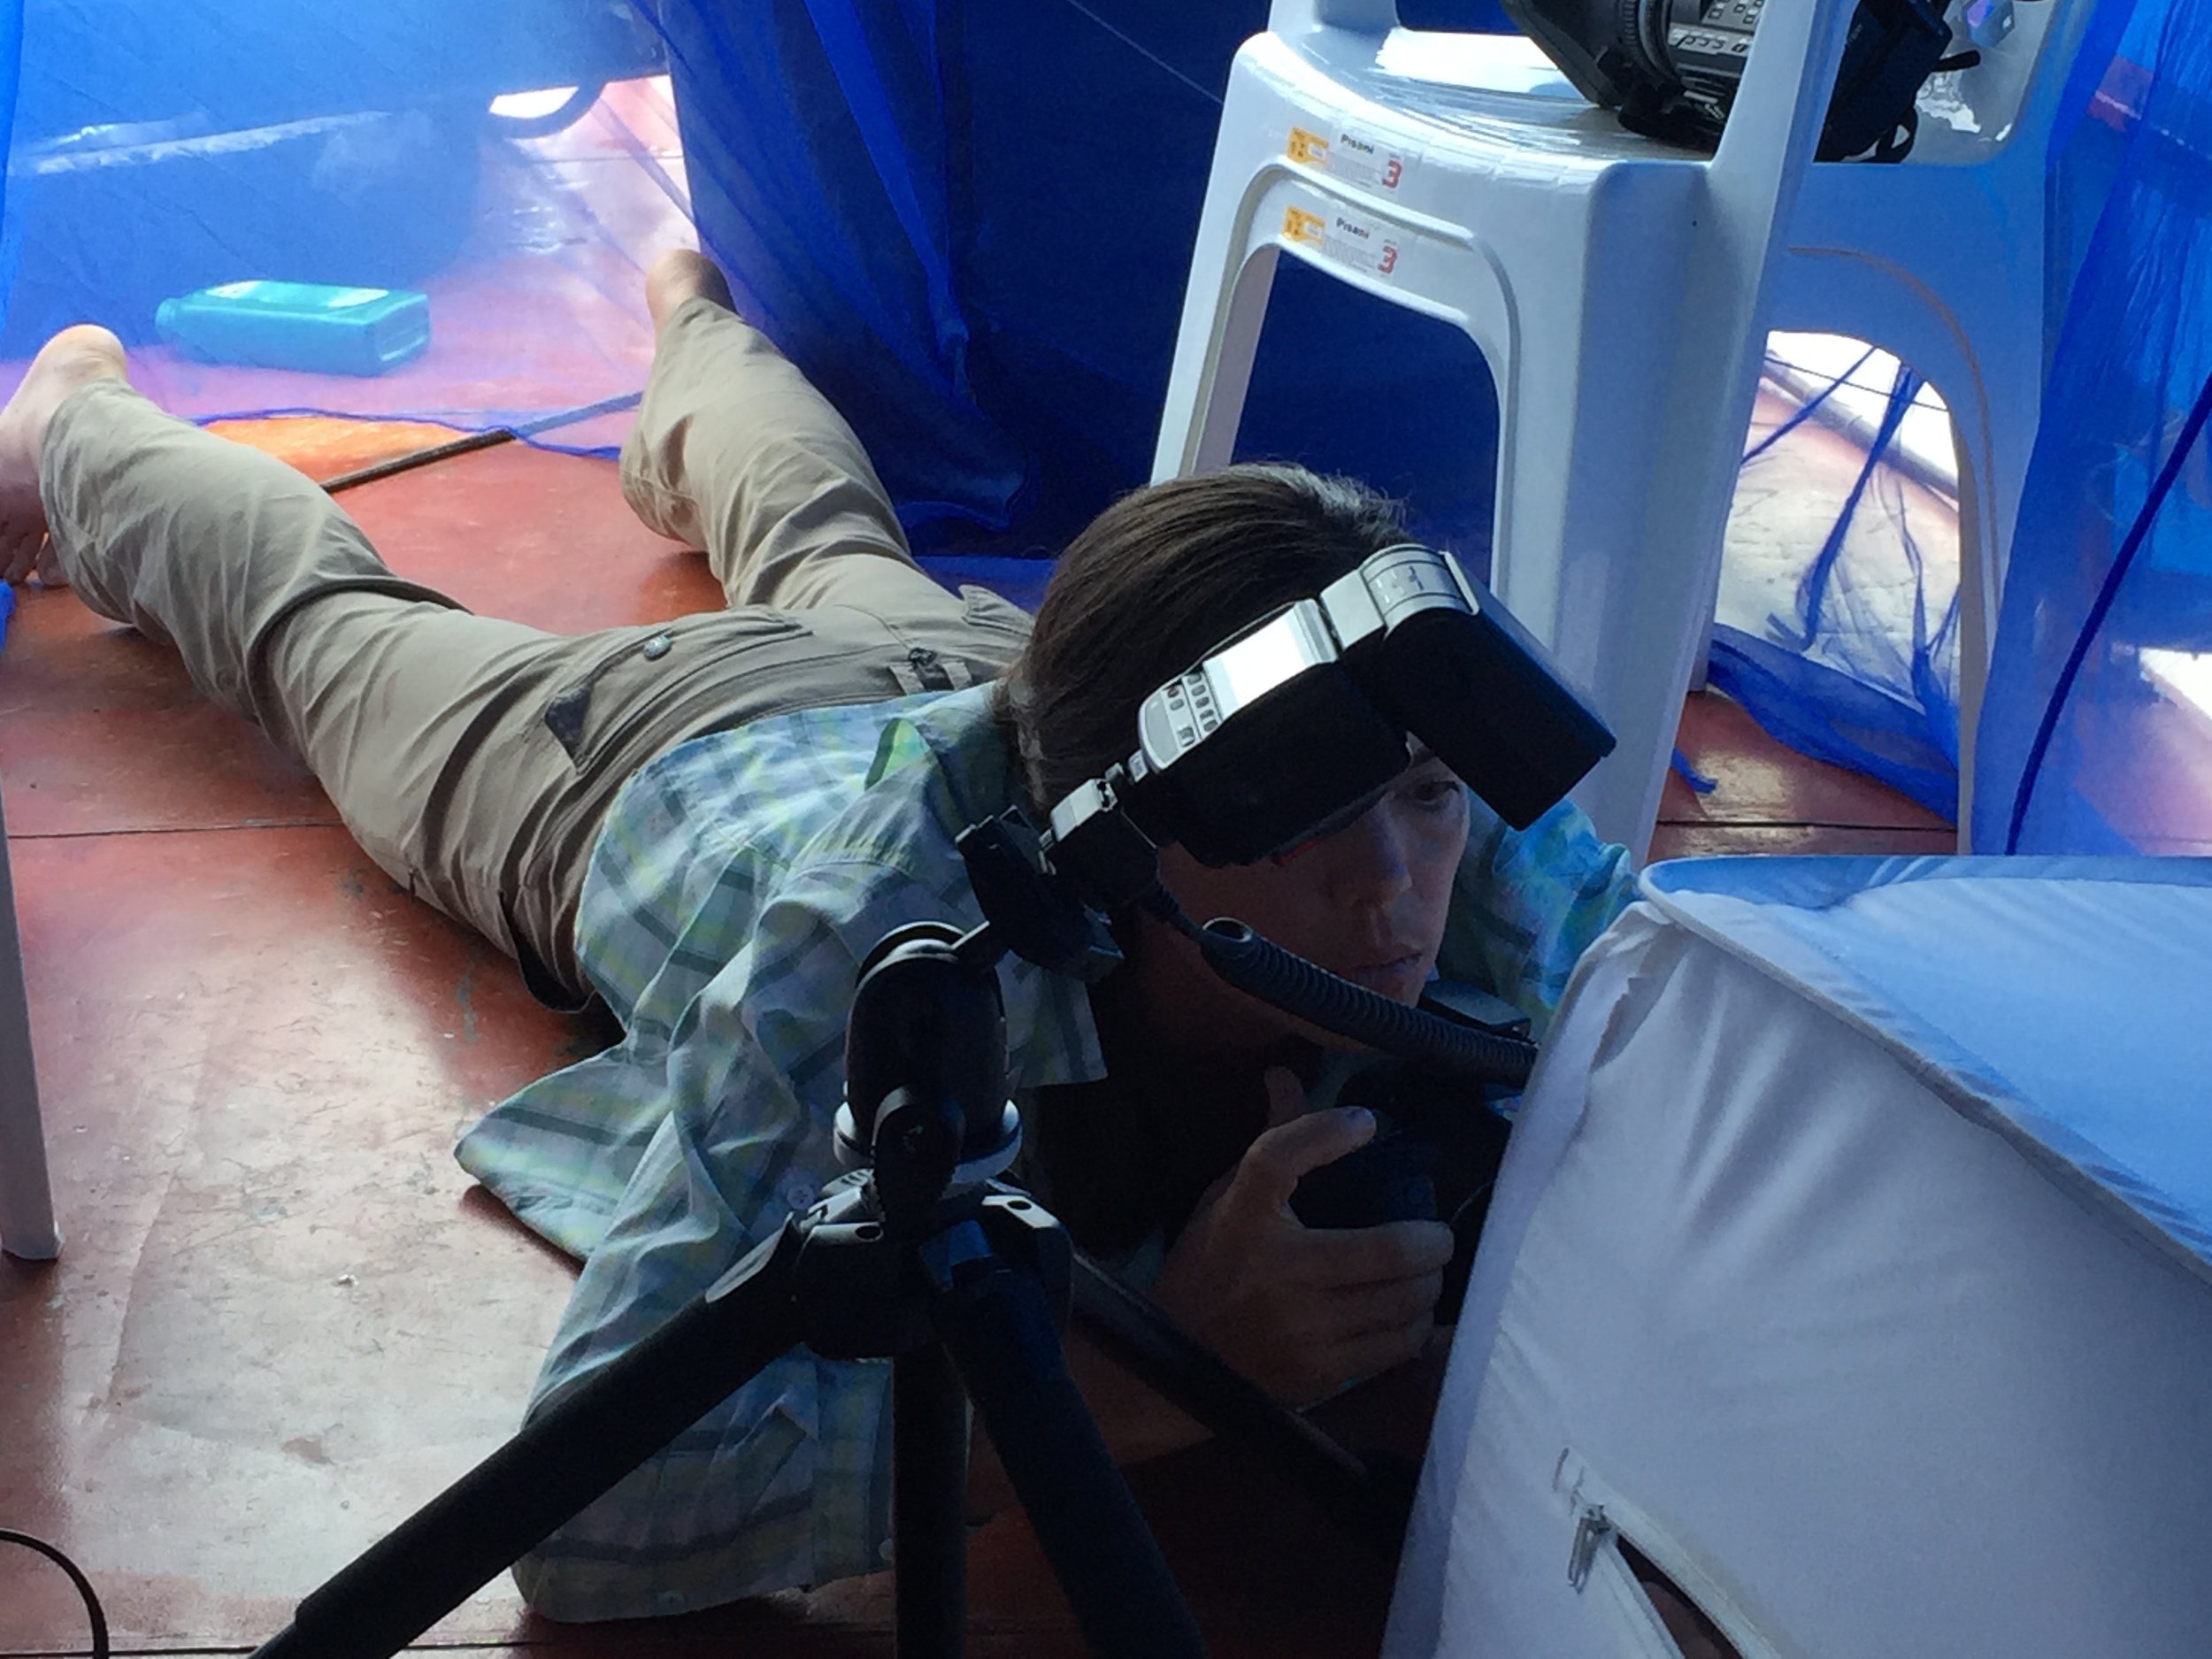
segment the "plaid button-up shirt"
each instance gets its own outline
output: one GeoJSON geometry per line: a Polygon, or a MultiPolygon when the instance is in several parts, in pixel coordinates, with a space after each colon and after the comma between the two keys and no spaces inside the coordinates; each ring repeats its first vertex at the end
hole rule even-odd
{"type": "MultiPolygon", "coordinates": [[[[980,923],[954,838],[1016,798],[1016,774],[980,687],[881,703],[805,711],[684,743],[642,769],[617,801],[594,853],[578,917],[579,956],[626,1033],[612,1048],[533,1083],[480,1120],[459,1143],[459,1161],[533,1228],[586,1263],[542,1371],[534,1410],[582,1382],[696,1297],[841,1171],[833,1149],[847,1010],[863,957],[891,928],[918,920],[980,923]]],[[[557,1619],[587,1620],[671,1613],[881,1568],[889,1538],[888,1363],[826,1362],[800,1348],[773,1363],[517,1567],[533,1605],[557,1619]]],[[[1517,835],[1477,805],[1440,967],[1548,1019],[1576,959],[1628,898],[1626,862],[1567,806],[1517,835]]],[[[1104,1071],[1083,987],[1010,956],[1001,966],[1013,1088],[1095,1080],[1104,1071]]]]}

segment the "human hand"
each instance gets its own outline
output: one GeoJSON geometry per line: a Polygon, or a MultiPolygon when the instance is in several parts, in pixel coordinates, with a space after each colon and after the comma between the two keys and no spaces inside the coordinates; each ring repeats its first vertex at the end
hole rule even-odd
{"type": "Polygon", "coordinates": [[[1421,1353],[1433,1330],[1433,1310],[1454,1244],[1449,1227],[1437,1221],[1402,1221],[1359,1229],[1309,1229],[1297,1220],[1288,1202],[1302,1176],[1354,1151],[1375,1133],[1373,1115],[1361,1109],[1310,1111],[1295,1077],[1279,1067],[1266,1073],[1271,1125],[1252,1141],[1233,1172],[1203,1200],[1166,1259],[1153,1298],[1184,1330],[1286,1404],[1302,1407],[1421,1353]]]}

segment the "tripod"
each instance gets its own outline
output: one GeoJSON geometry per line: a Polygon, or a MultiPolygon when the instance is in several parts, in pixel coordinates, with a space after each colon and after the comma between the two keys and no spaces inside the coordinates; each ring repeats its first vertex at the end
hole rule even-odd
{"type": "MultiPolygon", "coordinates": [[[[967,935],[922,924],[894,933],[870,955],[848,1025],[848,1102],[837,1121],[841,1154],[860,1164],[657,1332],[560,1402],[302,1602],[292,1624],[257,1650],[257,1659],[380,1659],[398,1651],[786,1350],[803,1342],[825,1358],[892,1358],[896,1651],[905,1659],[954,1659],[963,1649],[967,1439],[964,1385],[1094,1652],[1160,1659],[1203,1653],[1200,1635],[1065,1365],[1056,1326],[1070,1299],[1073,1251],[1059,1223],[1019,1192],[992,1183],[1018,1150],[1019,1120],[1003,1089],[1004,1035],[988,925],[967,935]]],[[[1353,1515],[1386,1514],[1357,1462],[1202,1352],[1156,1331],[1091,1269],[1085,1285],[1116,1347],[1148,1379],[1167,1383],[1181,1366],[1195,1379],[1193,1415],[1274,1449],[1353,1515]]]]}
{"type": "Polygon", "coordinates": [[[292,1624],[257,1650],[254,1659],[382,1659],[397,1652],[781,1355],[802,1343],[825,1359],[891,1358],[895,1647],[902,1659],[958,1659],[964,1638],[968,1433],[962,1391],[972,1401],[1090,1647],[1101,1655],[1169,1659],[1203,1654],[1200,1634],[1066,1366],[1057,1332],[1071,1301],[1104,1351],[1220,1438],[1263,1453],[1363,1543],[1394,1554],[1411,1497],[1397,1472],[1368,1465],[1178,1331],[1151,1304],[1076,1254],[1059,1222],[1018,1190],[994,1182],[1019,1150],[1020,1118],[1004,1090],[1005,1033],[995,965],[1007,947],[989,922],[968,933],[920,923],[889,934],[864,962],[848,1025],[847,1103],[837,1117],[839,1154],[852,1168],[662,1327],[539,1416],[488,1457],[302,1601],[292,1624]]]}

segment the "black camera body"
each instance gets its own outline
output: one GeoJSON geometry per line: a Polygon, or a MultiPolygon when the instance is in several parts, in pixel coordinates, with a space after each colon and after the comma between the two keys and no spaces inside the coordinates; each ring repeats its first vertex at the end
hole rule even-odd
{"type": "MultiPolygon", "coordinates": [[[[1630,129],[1709,150],[1717,144],[1742,74],[1764,0],[1500,0],[1506,15],[1544,50],[1585,97],[1616,112],[1630,129]]],[[[1862,0],[1851,20],[1839,76],[1816,153],[1820,160],[1839,160],[1871,152],[1878,159],[1899,159],[1909,148],[1916,119],[1914,98],[1953,40],[1939,0],[1862,0]]]]}
{"type": "MultiPolygon", "coordinates": [[[[1408,1063],[1391,1063],[1353,1081],[1340,1103],[1363,1105],[1376,1116],[1375,1134],[1354,1152],[1302,1176],[1290,1201],[1293,1214],[1309,1229],[1356,1229],[1407,1220],[1442,1221],[1452,1228],[1455,1244],[1435,1311],[1440,1325],[1455,1320],[1510,1133],[1510,1123],[1492,1108],[1505,1091],[1490,1088],[1471,1098],[1465,1082],[1408,1063]]],[[[1447,994],[1472,995],[1463,987],[1444,987],[1447,994]]]]}

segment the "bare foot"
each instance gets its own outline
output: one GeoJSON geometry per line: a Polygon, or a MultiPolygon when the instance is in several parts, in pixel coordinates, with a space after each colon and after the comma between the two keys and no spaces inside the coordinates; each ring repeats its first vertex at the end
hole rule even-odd
{"type": "Polygon", "coordinates": [[[735,311],[730,288],[719,269],[703,255],[689,249],[677,247],[661,254],[648,271],[645,281],[647,302],[657,335],[677,309],[692,297],[704,296],[726,310],[735,311]]]}
{"type": "Polygon", "coordinates": [[[38,487],[39,467],[47,426],[65,396],[90,380],[106,378],[127,380],[124,349],[114,334],[93,325],[80,325],[58,332],[39,350],[17,390],[0,411],[0,569],[8,583],[20,582],[35,572],[42,583],[58,584],[64,580],[47,541],[46,518],[38,487]]]}

